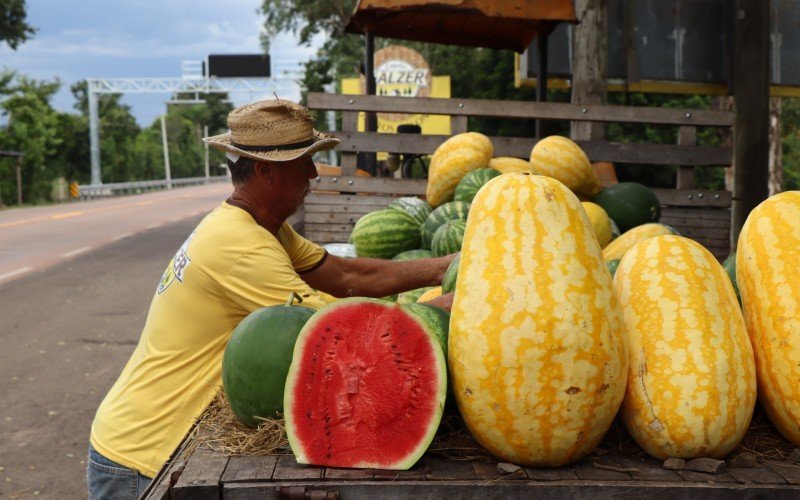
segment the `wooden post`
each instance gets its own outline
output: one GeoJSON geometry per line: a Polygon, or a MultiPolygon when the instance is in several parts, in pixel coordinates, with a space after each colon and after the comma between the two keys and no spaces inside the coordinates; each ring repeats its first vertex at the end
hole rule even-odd
{"type": "MultiPolygon", "coordinates": [[[[576,13],[580,23],[574,27],[573,48],[572,102],[578,105],[605,104],[607,100],[607,0],[576,0],[575,5],[576,13]]],[[[572,121],[570,137],[575,140],[602,140],[604,136],[604,124],[599,122],[590,122],[572,121]]]]}
{"type": "MultiPolygon", "coordinates": [[[[365,61],[366,95],[376,95],[376,84],[374,70],[374,33],[370,31],[366,31],[365,36],[365,61]]],[[[377,118],[376,114],[372,112],[367,112],[365,120],[365,132],[375,132],[377,129],[377,118]]],[[[365,156],[365,168],[372,176],[376,175],[376,153],[367,153],[365,156]]]]}
{"type": "Polygon", "coordinates": [[[782,192],[784,184],[782,165],[781,117],[781,97],[771,97],[770,102],[769,129],[769,167],[768,190],[769,196],[782,192]]]}
{"type": "MultiPolygon", "coordinates": [[[[543,31],[538,34],[537,39],[538,56],[539,60],[539,66],[537,78],[537,87],[536,98],[537,102],[547,102],[548,54],[548,41],[549,33],[543,31]]],[[[537,139],[541,139],[544,135],[543,128],[544,124],[542,119],[535,120],[535,135],[537,139]]]]}
{"type": "Polygon", "coordinates": [[[731,247],[735,249],[742,226],[751,210],[768,197],[769,118],[769,24],[770,2],[762,0],[735,0],[734,59],[733,81],[736,113],[734,136],[734,160],[735,164],[731,230],[731,247]]]}
{"type": "MultiPolygon", "coordinates": [[[[676,189],[691,189],[695,188],[695,171],[694,167],[678,166],[676,189]]],[[[696,145],[696,127],[690,126],[680,126],[678,134],[678,145],[696,145]]]]}

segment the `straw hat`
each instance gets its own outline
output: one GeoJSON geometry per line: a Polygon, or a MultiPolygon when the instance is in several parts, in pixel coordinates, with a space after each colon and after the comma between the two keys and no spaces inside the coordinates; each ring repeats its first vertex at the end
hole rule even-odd
{"type": "Polygon", "coordinates": [[[337,138],[321,133],[313,129],[312,117],[306,108],[294,102],[278,99],[260,101],[239,107],[231,111],[226,119],[230,132],[205,138],[204,142],[219,150],[254,159],[279,162],[291,160],[320,151],[329,150],[340,143],[337,138]]]}

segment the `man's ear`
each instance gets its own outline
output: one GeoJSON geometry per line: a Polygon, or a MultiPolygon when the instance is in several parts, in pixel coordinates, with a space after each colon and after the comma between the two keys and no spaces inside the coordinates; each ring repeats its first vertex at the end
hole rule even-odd
{"type": "Polygon", "coordinates": [[[254,166],[256,176],[264,176],[267,178],[271,177],[272,170],[272,166],[268,162],[258,161],[254,166]]]}

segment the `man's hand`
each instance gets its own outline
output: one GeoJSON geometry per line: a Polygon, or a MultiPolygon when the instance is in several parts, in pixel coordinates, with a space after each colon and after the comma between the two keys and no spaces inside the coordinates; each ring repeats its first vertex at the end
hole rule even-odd
{"type": "Polygon", "coordinates": [[[437,297],[429,301],[423,303],[439,307],[449,312],[451,311],[453,298],[454,294],[452,292],[447,294],[437,297]]]}

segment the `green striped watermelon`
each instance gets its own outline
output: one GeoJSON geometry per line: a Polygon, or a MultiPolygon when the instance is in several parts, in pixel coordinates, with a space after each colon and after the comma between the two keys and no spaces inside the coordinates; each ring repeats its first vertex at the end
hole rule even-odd
{"type": "Polygon", "coordinates": [[[387,208],[401,211],[409,215],[421,225],[423,224],[432,211],[432,208],[422,199],[415,197],[402,197],[390,203],[387,208]]]}
{"type": "Polygon", "coordinates": [[[413,260],[432,257],[432,254],[430,250],[422,249],[415,249],[402,252],[396,255],[392,260],[399,261],[404,261],[413,260]]]}
{"type": "Polygon", "coordinates": [[[416,303],[420,296],[424,293],[434,288],[435,287],[430,286],[428,287],[424,287],[400,293],[396,301],[399,304],[412,304],[416,303]]]}
{"type": "Polygon", "coordinates": [[[728,275],[730,279],[735,293],[740,305],[741,305],[741,298],[740,291],[738,285],[736,273],[736,259],[737,255],[736,250],[733,250],[723,263],[723,267],[728,275]]]}
{"type": "Polygon", "coordinates": [[[466,221],[469,210],[469,203],[458,201],[453,201],[444,204],[432,211],[420,228],[421,242],[421,248],[430,249],[434,234],[439,227],[446,222],[452,220],[461,220],[466,221]]]}
{"type": "Polygon", "coordinates": [[[420,235],[418,222],[402,211],[390,209],[385,209],[366,214],[356,222],[352,232],[352,237],[358,257],[372,257],[389,259],[402,252],[419,248],[420,244],[420,235]]]}
{"type": "Polygon", "coordinates": [[[613,279],[618,268],[620,263],[620,259],[615,259],[608,261],[606,264],[609,271],[613,279]]]}
{"type": "Polygon", "coordinates": [[[471,203],[480,188],[488,181],[497,176],[501,175],[500,171],[490,168],[480,168],[467,173],[458,184],[455,191],[454,200],[471,203]]]}
{"type": "Polygon", "coordinates": [[[466,222],[462,220],[451,220],[439,227],[434,234],[431,247],[433,256],[439,257],[460,251],[466,227],[466,222]]]}
{"type": "Polygon", "coordinates": [[[641,184],[633,182],[622,182],[603,189],[590,200],[599,205],[605,210],[609,217],[615,221],[622,233],[634,227],[651,222],[659,222],[661,210],[660,201],[651,189],[641,184]]]}
{"type": "Polygon", "coordinates": [[[442,293],[445,294],[450,293],[455,291],[458,270],[460,259],[460,252],[451,262],[446,271],[443,279],[442,286],[442,293]]]}

